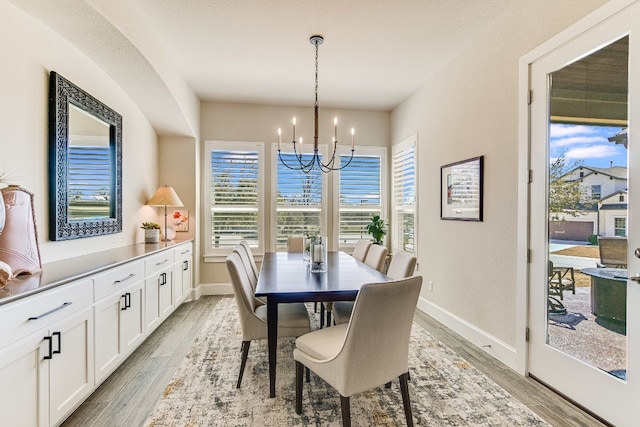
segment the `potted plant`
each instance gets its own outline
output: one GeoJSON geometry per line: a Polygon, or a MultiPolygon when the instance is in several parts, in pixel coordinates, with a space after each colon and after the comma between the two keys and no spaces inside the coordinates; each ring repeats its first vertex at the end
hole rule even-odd
{"type": "Polygon", "coordinates": [[[374,244],[381,245],[383,244],[383,239],[387,232],[385,221],[378,215],[373,215],[370,223],[366,225],[367,232],[372,236],[374,244]]]}
{"type": "Polygon", "coordinates": [[[141,228],[145,230],[145,243],[158,243],[160,238],[160,225],[156,223],[152,222],[143,222],[141,228]]]}

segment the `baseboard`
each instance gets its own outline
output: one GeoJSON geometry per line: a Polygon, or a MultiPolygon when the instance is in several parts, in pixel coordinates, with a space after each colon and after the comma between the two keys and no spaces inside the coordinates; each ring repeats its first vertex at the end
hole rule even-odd
{"type": "Polygon", "coordinates": [[[433,318],[498,360],[517,372],[517,356],[515,348],[490,335],[468,322],[434,304],[421,296],[418,302],[418,309],[433,318]]]}
{"type": "Polygon", "coordinates": [[[233,289],[231,283],[209,283],[207,284],[201,284],[199,287],[200,295],[233,295],[233,289]]]}

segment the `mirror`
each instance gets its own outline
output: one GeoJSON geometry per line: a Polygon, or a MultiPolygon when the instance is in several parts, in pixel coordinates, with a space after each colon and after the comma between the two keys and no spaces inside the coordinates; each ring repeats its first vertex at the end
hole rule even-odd
{"type": "Polygon", "coordinates": [[[122,116],[52,70],[50,74],[49,119],[50,152],[49,157],[49,218],[51,240],[66,240],[118,233],[122,230],[122,116]]]}

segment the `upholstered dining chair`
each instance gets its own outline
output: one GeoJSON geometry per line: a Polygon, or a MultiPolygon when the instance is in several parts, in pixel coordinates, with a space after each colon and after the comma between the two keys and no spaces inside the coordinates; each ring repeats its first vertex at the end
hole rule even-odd
{"type": "MultiPolygon", "coordinates": [[[[417,258],[413,255],[404,251],[397,251],[391,259],[386,275],[395,280],[409,277],[414,274],[417,258]]],[[[333,305],[333,315],[335,324],[342,324],[348,322],[352,314],[354,302],[349,301],[336,301],[333,305]]]]}
{"type": "Polygon", "coordinates": [[[388,248],[382,245],[372,245],[369,249],[365,258],[364,263],[379,271],[382,271],[384,267],[386,258],[388,254],[388,248]]]}
{"type": "Polygon", "coordinates": [[[293,235],[288,237],[287,242],[287,252],[291,252],[298,253],[304,252],[305,236],[301,235],[293,235]]]}
{"type": "Polygon", "coordinates": [[[257,283],[258,277],[253,273],[249,256],[246,251],[242,245],[238,245],[233,248],[233,252],[238,254],[241,258],[242,264],[245,269],[249,283],[251,287],[254,301],[256,307],[262,305],[266,304],[266,299],[261,298],[255,296],[255,292],[257,287],[257,283]]]}
{"type": "MultiPolygon", "coordinates": [[[[384,246],[371,244],[367,251],[364,259],[364,263],[377,270],[383,272],[388,253],[388,249],[384,246]]],[[[324,325],[324,320],[326,316],[326,325],[331,327],[332,321],[332,315],[334,308],[333,309],[335,303],[327,303],[322,305],[320,323],[321,329],[324,325]]]]}
{"type": "Polygon", "coordinates": [[[296,362],[296,414],[302,414],[302,392],[304,367],[308,368],[337,390],[340,395],[343,426],[351,426],[350,407],[350,396],[389,382],[395,378],[399,377],[406,421],[408,426],[413,426],[413,422],[408,387],[408,358],[410,330],[422,282],[421,275],[395,281],[369,284],[362,287],[355,301],[353,315],[349,323],[315,331],[297,338],[293,355],[296,362]]]}
{"type": "Polygon", "coordinates": [[[243,247],[247,254],[253,274],[254,274],[257,280],[259,273],[252,250],[251,250],[250,246],[246,240],[241,240],[243,241],[240,241],[239,245],[243,247]]]}
{"type": "Polygon", "coordinates": [[[360,239],[356,244],[352,252],[352,256],[362,262],[364,262],[368,251],[372,245],[372,241],[364,239],[360,239]]]}
{"type": "MultiPolygon", "coordinates": [[[[241,348],[242,354],[240,370],[236,387],[240,387],[248,355],[251,340],[267,339],[267,312],[266,305],[256,305],[253,292],[246,269],[239,254],[235,251],[226,257],[227,267],[230,275],[236,301],[242,333],[242,343],[241,348]]],[[[278,337],[297,337],[310,331],[310,323],[307,309],[303,303],[279,304],[278,311],[278,337]]]]}

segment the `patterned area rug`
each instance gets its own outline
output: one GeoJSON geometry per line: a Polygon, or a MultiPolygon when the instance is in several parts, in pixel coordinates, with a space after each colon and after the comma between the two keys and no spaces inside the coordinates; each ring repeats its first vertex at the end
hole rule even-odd
{"type": "MultiPolygon", "coordinates": [[[[341,426],[340,400],[337,392],[312,373],[310,383],[304,383],[303,415],[295,414],[295,372],[292,354],[294,339],[281,339],[278,348],[276,398],[269,399],[268,362],[266,341],[252,342],[241,389],[235,389],[240,362],[241,333],[234,300],[228,297],[217,304],[206,324],[145,423],[146,426],[290,426],[298,425],[341,426]]],[[[546,422],[414,322],[411,335],[409,363],[411,379],[409,383],[414,421],[418,426],[548,426],[546,422]]],[[[352,424],[356,426],[405,426],[405,421],[399,385],[396,379],[391,389],[377,388],[351,397],[352,424]]],[[[311,322],[318,322],[315,314],[311,322]]]]}

